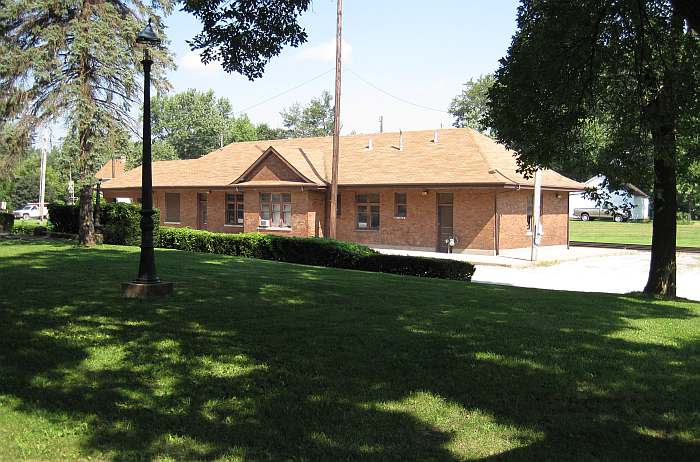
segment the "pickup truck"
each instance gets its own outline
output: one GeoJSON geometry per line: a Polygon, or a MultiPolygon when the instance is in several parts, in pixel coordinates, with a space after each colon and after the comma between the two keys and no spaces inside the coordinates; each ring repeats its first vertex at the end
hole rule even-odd
{"type": "Polygon", "coordinates": [[[40,217],[40,209],[38,204],[34,203],[28,203],[23,208],[13,211],[13,215],[17,218],[21,219],[25,219],[36,218],[36,219],[45,218],[48,214],[48,209],[44,206],[44,217],[40,217]]]}
{"type": "Polygon", "coordinates": [[[575,208],[573,212],[573,217],[579,218],[583,221],[590,221],[594,219],[611,219],[616,222],[622,222],[629,219],[629,214],[625,214],[619,211],[614,211],[601,208],[575,208]]]}

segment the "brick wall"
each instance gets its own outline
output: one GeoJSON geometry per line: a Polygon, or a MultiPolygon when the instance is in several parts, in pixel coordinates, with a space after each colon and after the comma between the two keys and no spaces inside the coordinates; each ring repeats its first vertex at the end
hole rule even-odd
{"type": "MultiPolygon", "coordinates": [[[[364,189],[350,190],[344,189],[339,192],[341,199],[341,212],[337,222],[337,239],[372,245],[435,250],[437,245],[437,190],[430,190],[424,195],[421,189],[364,189]],[[376,230],[356,230],[356,193],[380,193],[380,228],[376,230]],[[407,193],[407,215],[405,219],[395,218],[394,192],[407,193]]],[[[453,211],[454,233],[457,239],[455,251],[476,250],[494,251],[495,233],[494,207],[497,199],[499,229],[498,237],[500,249],[528,247],[532,239],[527,230],[527,200],[532,194],[531,190],[510,191],[496,190],[463,190],[439,190],[453,194],[453,211]]],[[[260,189],[244,191],[244,226],[225,226],[225,191],[213,191],[208,194],[208,230],[216,232],[261,232],[288,236],[311,237],[324,235],[328,203],[325,192],[313,191],[292,191],[292,230],[268,230],[258,229],[260,213],[260,193],[272,191],[260,189]]],[[[565,245],[567,241],[567,193],[544,191],[543,196],[543,214],[542,219],[544,231],[542,245],[565,245]]],[[[165,224],[165,189],[154,192],[154,206],[161,210],[161,225],[197,228],[197,193],[207,191],[187,190],[170,190],[180,193],[180,224],[165,224]]],[[[122,192],[118,194],[106,192],[105,198],[130,196],[122,192]]],[[[140,194],[134,191],[134,198],[140,194]]]]}
{"type": "MultiPolygon", "coordinates": [[[[527,230],[527,200],[533,194],[532,190],[521,190],[519,191],[508,191],[498,193],[499,228],[499,243],[501,249],[518,248],[531,246],[532,236],[527,230]]],[[[542,237],[542,245],[565,245],[567,241],[567,228],[568,218],[567,199],[568,193],[564,192],[543,191],[542,198],[542,224],[544,233],[542,237]]]]}
{"type": "Polygon", "coordinates": [[[337,232],[338,239],[383,246],[412,247],[435,251],[437,245],[437,193],[453,193],[453,220],[454,234],[457,239],[455,250],[476,249],[493,249],[494,230],[493,191],[467,190],[427,190],[427,194],[418,189],[377,190],[341,190],[341,215],[338,219],[337,232]],[[356,193],[380,193],[380,228],[376,230],[358,230],[356,226],[357,216],[356,193]],[[395,218],[395,192],[406,193],[407,205],[406,219],[395,218]]]}

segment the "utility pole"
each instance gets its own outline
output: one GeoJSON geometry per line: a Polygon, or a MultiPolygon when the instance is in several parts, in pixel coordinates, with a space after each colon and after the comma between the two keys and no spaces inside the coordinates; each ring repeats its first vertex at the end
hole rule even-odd
{"type": "Polygon", "coordinates": [[[44,219],[45,213],[45,209],[44,205],[45,197],[45,183],[46,171],[47,155],[49,147],[50,139],[50,135],[45,133],[43,139],[43,146],[41,152],[40,174],[39,197],[39,204],[40,220],[44,219]]]}
{"type": "Polygon", "coordinates": [[[382,134],[383,132],[383,116],[380,116],[379,119],[379,133],[382,134]]]}
{"type": "Polygon", "coordinates": [[[336,61],[335,84],[334,117],[333,147],[332,168],[329,227],[329,238],[336,239],[337,209],[338,183],[339,147],[340,117],[341,83],[342,51],[342,0],[337,0],[337,21],[336,44],[336,61]]]}
{"type": "Polygon", "coordinates": [[[541,169],[537,169],[535,173],[533,205],[532,230],[531,257],[531,261],[536,261],[542,233],[542,224],[540,219],[541,211],[541,192],[542,174],[541,169]]]}

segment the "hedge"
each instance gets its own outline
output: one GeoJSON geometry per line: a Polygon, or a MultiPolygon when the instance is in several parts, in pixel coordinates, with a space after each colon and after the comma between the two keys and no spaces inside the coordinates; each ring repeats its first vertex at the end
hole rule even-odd
{"type": "Polygon", "coordinates": [[[12,233],[15,218],[12,213],[8,213],[2,212],[0,215],[0,232],[12,233]]]}
{"type": "MultiPolygon", "coordinates": [[[[136,246],[140,245],[141,237],[140,221],[142,217],[140,213],[141,209],[140,205],[135,205],[123,203],[107,203],[101,204],[100,215],[100,222],[102,226],[105,244],[130,245],[136,246]]],[[[158,210],[154,208],[154,239],[157,238],[160,219],[158,210]]]]}
{"type": "MultiPolygon", "coordinates": [[[[122,245],[139,245],[141,240],[140,219],[141,206],[123,203],[101,203],[100,208],[100,223],[103,231],[104,243],[122,245]]],[[[65,234],[79,234],[79,205],[69,205],[49,204],[49,219],[52,231],[65,234]]],[[[154,221],[154,236],[157,236],[159,224],[159,212],[155,208],[154,221]]]]}
{"type": "Polygon", "coordinates": [[[468,262],[444,259],[406,256],[383,255],[366,246],[346,242],[315,238],[298,238],[252,233],[231,234],[194,230],[187,228],[174,228],[162,227],[159,231],[156,243],[158,247],[190,251],[221,254],[318,266],[334,267],[386,273],[466,281],[470,280],[476,268],[468,262]]]}
{"type": "Polygon", "coordinates": [[[71,234],[78,234],[79,230],[79,205],[48,204],[49,218],[49,222],[53,231],[71,234]]]}
{"type": "Polygon", "coordinates": [[[364,256],[376,254],[376,252],[368,247],[352,243],[314,238],[303,238],[285,237],[256,233],[242,233],[238,234],[222,233],[215,233],[184,228],[174,228],[162,227],[159,232],[157,243],[159,247],[198,252],[213,253],[320,266],[348,268],[355,268],[360,258],[364,256]]]}

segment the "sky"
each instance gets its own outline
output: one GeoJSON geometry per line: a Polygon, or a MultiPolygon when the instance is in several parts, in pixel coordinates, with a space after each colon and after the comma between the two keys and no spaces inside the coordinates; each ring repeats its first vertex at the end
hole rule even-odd
{"type": "MultiPolygon", "coordinates": [[[[342,134],[379,132],[379,117],[383,116],[385,131],[429,129],[452,126],[453,118],[446,112],[452,98],[460,92],[465,81],[496,70],[500,57],[505,55],[515,29],[517,0],[443,0],[429,1],[401,0],[345,0],[343,7],[343,64],[341,110],[342,134]]],[[[201,30],[198,21],[187,13],[177,12],[165,19],[170,49],[174,53],[177,69],[168,73],[175,92],[194,88],[200,90],[213,89],[216,95],[228,98],[237,114],[247,113],[254,123],[266,122],[274,127],[283,126],[279,111],[296,102],[304,104],[324,90],[333,93],[335,54],[336,0],[313,0],[310,8],[300,20],[308,35],[308,42],[297,48],[287,47],[267,65],[264,76],[252,82],[239,74],[226,74],[217,63],[202,65],[198,53],[190,50],[186,42],[201,30]]]]}

